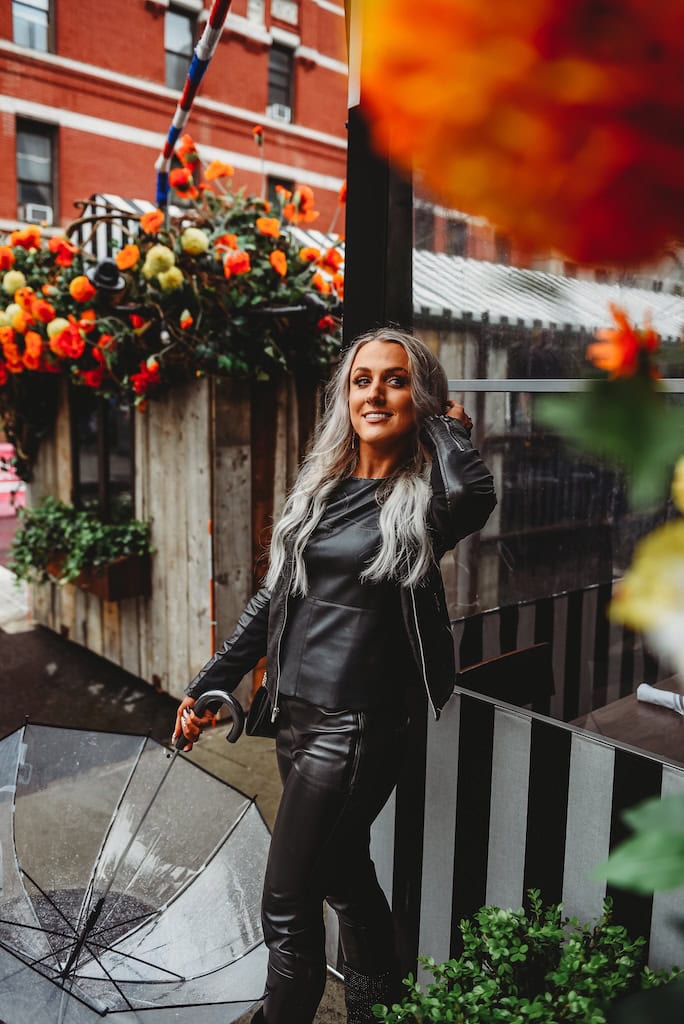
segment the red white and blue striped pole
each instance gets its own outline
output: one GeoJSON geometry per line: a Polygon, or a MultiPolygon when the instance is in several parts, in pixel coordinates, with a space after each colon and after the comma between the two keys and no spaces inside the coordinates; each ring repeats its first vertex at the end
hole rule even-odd
{"type": "Polygon", "coordinates": [[[176,143],[187,122],[196,93],[216,49],[232,0],[213,0],[205,28],[195,48],[182,93],[169,130],[164,147],[155,164],[157,175],[156,202],[159,209],[166,209],[169,188],[168,179],[169,171],[176,143]]]}

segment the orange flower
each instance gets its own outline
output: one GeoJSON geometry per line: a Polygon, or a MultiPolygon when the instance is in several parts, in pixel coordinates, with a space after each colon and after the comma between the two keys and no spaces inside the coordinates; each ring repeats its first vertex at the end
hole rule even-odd
{"type": "Polygon", "coordinates": [[[575,1],[533,0],[520,4],[485,4],[467,0],[378,0],[364,5],[364,103],[376,144],[404,169],[415,168],[427,188],[451,207],[487,218],[533,252],[555,250],[578,262],[637,263],[657,257],[672,238],[684,237],[684,137],[672,127],[684,122],[684,34],[681,30],[681,5],[674,0],[655,4],[642,0],[575,1]]]}
{"type": "Polygon", "coordinates": [[[298,257],[302,262],[310,263],[317,261],[320,257],[320,249],[313,247],[304,247],[299,250],[298,257]]]}
{"type": "Polygon", "coordinates": [[[340,206],[346,203],[347,193],[347,184],[346,180],[345,180],[339,190],[338,197],[338,202],[340,206]]]}
{"type": "Polygon", "coordinates": [[[79,275],[72,280],[69,285],[69,292],[71,296],[75,301],[83,303],[91,300],[96,295],[96,289],[85,275],[79,275]]]}
{"type": "Polygon", "coordinates": [[[204,176],[207,181],[212,181],[222,177],[231,178],[233,177],[235,172],[233,167],[230,165],[217,160],[213,160],[206,169],[204,176]]]}
{"type": "Polygon", "coordinates": [[[13,328],[9,326],[2,326],[0,329],[0,346],[4,351],[7,346],[13,346],[15,343],[15,333],[13,328]]]}
{"type": "Polygon", "coordinates": [[[43,341],[40,334],[34,331],[27,331],[24,339],[25,347],[25,354],[29,355],[33,358],[39,358],[41,354],[43,346],[43,341]]]}
{"type": "Polygon", "coordinates": [[[12,232],[10,235],[10,245],[13,247],[22,247],[28,250],[32,248],[39,248],[41,241],[41,232],[39,227],[33,225],[26,228],[12,232]]]}
{"type": "Polygon", "coordinates": [[[163,211],[157,209],[144,214],[140,219],[140,224],[143,231],[148,234],[154,234],[164,225],[165,216],[163,211]]]}
{"type": "Polygon", "coordinates": [[[237,276],[251,271],[251,261],[248,253],[239,249],[237,250],[229,250],[226,254],[224,260],[224,274],[227,279],[233,276],[237,276]]]}
{"type": "Polygon", "coordinates": [[[279,183],[275,187],[276,194],[280,197],[281,201],[285,202],[292,198],[292,192],[279,183]]]}
{"type": "Polygon", "coordinates": [[[313,191],[309,186],[301,185],[296,187],[292,201],[286,204],[283,209],[283,215],[290,221],[296,224],[301,223],[309,223],[317,219],[319,215],[318,211],[313,209],[314,197],[313,191]]]}
{"type": "Polygon", "coordinates": [[[181,197],[194,199],[200,194],[194,184],[192,173],[187,167],[173,169],[169,175],[169,183],[171,187],[175,189],[181,197]]]}
{"type": "Polygon", "coordinates": [[[19,333],[24,333],[27,327],[34,324],[33,318],[27,313],[21,310],[16,312],[12,319],[12,327],[19,333]]]}
{"type": "Polygon", "coordinates": [[[332,283],[335,290],[339,298],[342,299],[344,298],[344,274],[339,272],[334,274],[332,283]]]}
{"type": "Polygon", "coordinates": [[[5,271],[11,269],[15,262],[15,257],[13,251],[9,246],[4,245],[0,247],[0,271],[4,272],[5,271]]]}
{"type": "Polygon", "coordinates": [[[187,314],[181,317],[179,323],[182,330],[188,330],[193,325],[194,321],[192,315],[185,313],[187,314]]]}
{"type": "Polygon", "coordinates": [[[100,334],[97,344],[98,347],[103,350],[108,350],[116,348],[116,341],[112,335],[106,333],[100,334]]]}
{"type": "Polygon", "coordinates": [[[269,237],[277,238],[280,234],[280,221],[276,218],[260,217],[256,219],[256,228],[260,233],[269,237]]]}
{"type": "Polygon", "coordinates": [[[64,236],[57,236],[49,239],[48,244],[48,250],[56,256],[55,261],[57,265],[64,267],[68,267],[72,265],[74,257],[79,251],[78,247],[72,243],[64,236]]]}
{"type": "Polygon", "coordinates": [[[588,346],[586,356],[597,367],[607,372],[614,378],[634,375],[638,369],[642,358],[648,359],[648,355],[657,349],[659,342],[659,335],[649,326],[642,330],[636,329],[630,322],[625,311],[611,303],[611,312],[617,329],[603,329],[596,332],[597,342],[588,346]]]}
{"type": "Polygon", "coordinates": [[[277,249],[269,254],[269,261],[274,270],[282,277],[285,277],[287,273],[287,259],[286,255],[282,250],[277,249]]]}
{"type": "Polygon", "coordinates": [[[259,147],[263,146],[264,140],[264,128],[260,125],[256,125],[252,128],[252,132],[254,140],[259,147]]]}
{"type": "Polygon", "coordinates": [[[36,320],[43,323],[49,323],[55,318],[56,314],[54,306],[43,298],[34,297],[30,307],[31,316],[36,320]]]}
{"type": "Polygon", "coordinates": [[[318,290],[322,294],[330,294],[331,290],[331,284],[320,272],[316,271],[311,280],[312,286],[318,290]]]}
{"type": "Polygon", "coordinates": [[[200,162],[198,153],[194,141],[188,133],[182,135],[176,148],[176,154],[183,164],[185,166],[193,169],[198,166],[200,162]]]}
{"type": "Polygon", "coordinates": [[[237,235],[228,233],[222,235],[213,242],[214,246],[217,250],[221,250],[229,248],[232,249],[239,249],[237,235]]]}
{"type": "Polygon", "coordinates": [[[69,315],[69,320],[76,325],[85,333],[90,333],[95,328],[97,316],[96,312],[92,309],[81,311],[80,318],[78,321],[71,315],[69,315]]]}
{"type": "Polygon", "coordinates": [[[325,251],[320,260],[320,265],[334,272],[336,272],[343,263],[343,258],[338,249],[330,248],[325,251]]]}
{"type": "Polygon", "coordinates": [[[140,248],[135,244],[128,244],[116,254],[115,261],[118,269],[123,271],[134,267],[140,258],[140,248]]]}

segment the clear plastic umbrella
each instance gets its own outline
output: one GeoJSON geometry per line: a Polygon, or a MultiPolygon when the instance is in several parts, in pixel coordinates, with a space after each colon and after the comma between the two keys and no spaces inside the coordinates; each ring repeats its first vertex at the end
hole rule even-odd
{"type": "Polygon", "coordinates": [[[29,724],[0,741],[0,1021],[6,1024],[88,1024],[105,1016],[120,1024],[188,1024],[229,1024],[262,996],[266,964],[260,921],[260,897],[269,841],[269,832],[253,800],[149,738],[29,724]]]}

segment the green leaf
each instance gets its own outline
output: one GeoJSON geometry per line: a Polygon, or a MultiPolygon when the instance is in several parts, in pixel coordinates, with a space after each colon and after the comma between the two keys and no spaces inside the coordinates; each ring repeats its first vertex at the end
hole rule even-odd
{"type": "Polygon", "coordinates": [[[603,379],[592,382],[586,391],[570,396],[545,396],[538,399],[535,408],[541,422],[564,436],[574,447],[592,454],[625,470],[632,503],[639,508],[656,505],[666,498],[674,464],[684,450],[684,408],[674,405],[656,383],[647,377],[637,375],[632,377],[609,380],[603,379]]]}
{"type": "Polygon", "coordinates": [[[623,820],[636,832],[645,832],[654,831],[675,836],[684,836],[684,795],[674,795],[661,798],[650,799],[623,813],[623,820]]]}
{"type": "Polygon", "coordinates": [[[684,883],[684,836],[677,836],[664,832],[650,832],[637,835],[625,841],[613,851],[607,861],[596,870],[595,877],[607,879],[613,885],[642,893],[672,889],[684,883]]]}

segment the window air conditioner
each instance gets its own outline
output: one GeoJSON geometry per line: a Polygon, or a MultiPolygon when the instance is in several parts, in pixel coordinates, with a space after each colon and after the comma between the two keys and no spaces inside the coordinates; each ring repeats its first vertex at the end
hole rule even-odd
{"type": "Polygon", "coordinates": [[[292,112],[290,107],[284,104],[276,103],[267,105],[266,114],[274,120],[280,121],[286,123],[290,123],[292,119],[292,112]]]}
{"type": "Polygon", "coordinates": [[[27,203],[19,210],[20,215],[28,223],[53,225],[53,208],[44,204],[27,203]]]}

